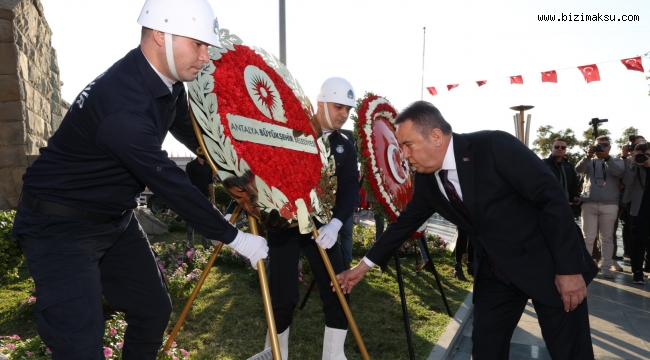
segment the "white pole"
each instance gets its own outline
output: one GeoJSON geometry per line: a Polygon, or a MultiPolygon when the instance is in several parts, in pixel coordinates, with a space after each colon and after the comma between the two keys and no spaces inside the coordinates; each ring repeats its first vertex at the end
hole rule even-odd
{"type": "Polygon", "coordinates": [[[423,100],[424,79],[425,59],[425,54],[426,34],[426,27],[423,27],[423,53],[422,72],[421,92],[421,100],[423,100]]]}

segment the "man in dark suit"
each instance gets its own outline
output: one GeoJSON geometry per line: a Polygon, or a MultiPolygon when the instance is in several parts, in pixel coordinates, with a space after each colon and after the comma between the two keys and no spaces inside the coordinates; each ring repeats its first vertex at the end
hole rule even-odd
{"type": "Polygon", "coordinates": [[[532,298],[547,347],[553,359],[593,359],[586,296],[586,285],[595,277],[597,270],[587,251],[575,224],[564,190],[545,164],[517,139],[499,130],[456,135],[437,109],[431,103],[419,101],[406,108],[396,119],[396,134],[405,157],[416,170],[414,195],[411,202],[357,266],[339,275],[339,283],[347,294],[373,265],[384,265],[400,245],[425,221],[436,211],[468,233],[475,249],[474,321],[472,338],[474,359],[508,359],[510,340],[528,300],[532,298]]]}

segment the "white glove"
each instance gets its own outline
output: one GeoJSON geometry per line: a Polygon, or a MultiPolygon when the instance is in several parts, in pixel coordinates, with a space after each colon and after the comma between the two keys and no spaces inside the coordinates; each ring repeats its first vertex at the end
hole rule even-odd
{"type": "Polygon", "coordinates": [[[230,221],[230,220],[232,216],[232,214],[227,214],[224,216],[225,220],[230,221]]]}
{"type": "Polygon", "coordinates": [[[319,236],[316,238],[316,242],[320,247],[324,249],[328,249],[332,247],[336,243],[338,236],[339,231],[342,226],[342,222],[336,218],[332,218],[332,219],[329,223],[324,225],[318,229],[319,236]]]}
{"type": "Polygon", "coordinates": [[[228,245],[240,254],[249,259],[253,268],[257,270],[257,262],[261,259],[265,259],[268,255],[268,248],[266,240],[259,236],[239,231],[235,239],[228,245]]]}
{"type": "Polygon", "coordinates": [[[221,245],[221,241],[217,240],[211,240],[212,243],[216,248],[220,243],[221,245]]]}

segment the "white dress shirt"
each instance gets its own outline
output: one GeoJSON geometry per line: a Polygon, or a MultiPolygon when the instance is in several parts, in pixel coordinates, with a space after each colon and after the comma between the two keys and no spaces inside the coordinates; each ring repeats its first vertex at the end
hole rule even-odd
{"type": "MultiPolygon", "coordinates": [[[[456,166],[455,155],[453,149],[453,136],[452,136],[447,149],[442,165],[441,170],[448,170],[447,177],[454,187],[460,199],[463,200],[462,191],[460,186],[458,174],[456,166]]],[[[435,172],[435,177],[439,186],[440,190],[447,200],[449,200],[445,191],[439,175],[439,171],[435,172]]]]}

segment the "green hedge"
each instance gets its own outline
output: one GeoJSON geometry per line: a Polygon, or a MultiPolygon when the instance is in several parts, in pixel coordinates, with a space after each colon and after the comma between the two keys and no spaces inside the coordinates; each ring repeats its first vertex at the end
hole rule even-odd
{"type": "Polygon", "coordinates": [[[23,250],[22,247],[9,236],[13,226],[14,218],[16,213],[13,209],[9,211],[0,211],[0,280],[6,280],[18,277],[18,269],[24,260],[23,250]]]}

